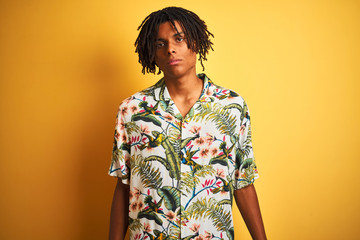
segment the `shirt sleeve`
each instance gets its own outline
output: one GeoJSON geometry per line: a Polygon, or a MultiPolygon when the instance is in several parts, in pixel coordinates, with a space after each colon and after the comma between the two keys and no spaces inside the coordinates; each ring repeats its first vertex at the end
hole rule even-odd
{"type": "Polygon", "coordinates": [[[124,184],[130,184],[130,145],[128,142],[128,136],[126,130],[124,117],[122,113],[122,105],[120,105],[116,118],[115,129],[113,146],[111,164],[108,173],[111,176],[117,177],[121,178],[124,184]]]}
{"type": "Polygon", "coordinates": [[[243,101],[243,107],[242,112],[240,118],[239,141],[236,150],[236,155],[235,174],[233,175],[234,185],[234,190],[240,189],[254,183],[254,180],[258,178],[258,174],[257,169],[254,158],[252,143],[251,127],[250,118],[250,113],[247,104],[243,101]]]}

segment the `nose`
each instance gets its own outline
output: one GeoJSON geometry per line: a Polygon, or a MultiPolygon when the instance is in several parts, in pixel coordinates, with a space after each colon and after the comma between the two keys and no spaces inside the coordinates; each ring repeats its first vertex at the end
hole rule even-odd
{"type": "Polygon", "coordinates": [[[167,53],[170,55],[176,53],[175,47],[174,44],[173,44],[169,42],[168,44],[167,53]]]}

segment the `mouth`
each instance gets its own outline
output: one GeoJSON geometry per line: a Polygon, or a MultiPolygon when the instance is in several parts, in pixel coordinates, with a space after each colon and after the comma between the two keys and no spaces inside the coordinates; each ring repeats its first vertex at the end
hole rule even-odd
{"type": "Polygon", "coordinates": [[[169,61],[168,64],[171,65],[175,65],[179,63],[180,61],[181,63],[181,59],[173,59],[169,61]]]}

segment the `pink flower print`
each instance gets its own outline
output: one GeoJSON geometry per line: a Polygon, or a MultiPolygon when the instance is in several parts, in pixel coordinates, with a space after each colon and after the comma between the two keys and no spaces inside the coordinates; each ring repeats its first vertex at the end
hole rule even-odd
{"type": "Polygon", "coordinates": [[[144,226],[144,231],[149,233],[150,232],[151,232],[150,224],[145,222],[143,226],[144,226]]]}
{"type": "Polygon", "coordinates": [[[205,144],[205,140],[204,137],[200,137],[194,140],[194,144],[199,147],[203,146],[205,144]]]}
{"type": "MultiPolygon", "coordinates": [[[[205,180],[205,181],[204,185],[202,182],[202,186],[205,187],[212,185],[214,181],[214,179],[210,180],[205,180]]],[[[209,189],[207,189],[207,194],[209,195],[209,189]]],[[[212,189],[210,189],[211,193],[212,191],[212,189]]]]}
{"type": "Polygon", "coordinates": [[[200,235],[196,237],[195,236],[194,240],[204,240],[203,236],[202,235],[200,235]]]}
{"type": "Polygon", "coordinates": [[[128,108],[129,107],[125,106],[120,109],[122,110],[120,110],[123,115],[126,115],[128,112],[128,108]]]}
{"type": "Polygon", "coordinates": [[[164,114],[164,117],[167,121],[172,122],[173,122],[175,118],[173,117],[175,116],[171,116],[173,115],[166,113],[168,114],[164,114]]]}
{"type": "Polygon", "coordinates": [[[192,231],[195,233],[197,233],[198,232],[200,228],[200,224],[196,224],[194,223],[190,229],[192,231]]]}
{"type": "Polygon", "coordinates": [[[142,210],[142,209],[144,206],[143,202],[139,201],[141,202],[138,202],[138,209],[139,211],[142,210]]]}
{"type": "Polygon", "coordinates": [[[133,104],[135,105],[131,105],[130,107],[130,111],[132,114],[136,113],[139,109],[137,105],[133,104]]]}
{"type": "Polygon", "coordinates": [[[173,211],[169,211],[166,215],[166,216],[168,220],[173,221],[176,219],[176,215],[173,211]]]}
{"type": "Polygon", "coordinates": [[[116,130],[115,137],[116,141],[119,142],[121,138],[120,139],[121,134],[117,131],[116,130]]]}
{"type": "Polygon", "coordinates": [[[205,138],[205,142],[209,145],[211,145],[214,140],[214,137],[208,133],[207,132],[207,136],[203,137],[205,138]]]}
{"type": "Polygon", "coordinates": [[[141,133],[150,134],[149,127],[150,126],[145,125],[141,125],[140,127],[140,131],[141,133]]]}
{"type": "Polygon", "coordinates": [[[204,148],[202,149],[201,149],[199,154],[201,158],[202,157],[207,157],[209,152],[209,149],[208,148],[204,148]]]}
{"type": "Polygon", "coordinates": [[[240,135],[243,135],[245,130],[245,125],[242,125],[240,128],[240,132],[239,130],[240,135]]]}
{"type": "Polygon", "coordinates": [[[132,99],[132,97],[129,97],[125,99],[124,102],[125,104],[129,104],[132,99]]]}
{"type": "Polygon", "coordinates": [[[222,169],[217,169],[216,176],[220,178],[225,178],[224,170],[222,169]]]}
{"type": "Polygon", "coordinates": [[[137,240],[141,238],[141,234],[136,234],[134,239],[137,240]]]}
{"type": "Polygon", "coordinates": [[[210,180],[205,180],[205,183],[201,185],[204,187],[212,185],[214,181],[214,179],[210,180]]]}
{"type": "Polygon", "coordinates": [[[118,120],[117,123],[118,127],[120,130],[124,130],[125,128],[125,124],[123,120],[118,120]]]}
{"type": "Polygon", "coordinates": [[[134,195],[137,200],[138,200],[141,194],[140,190],[135,187],[134,188],[134,195]]]}
{"type": "Polygon", "coordinates": [[[132,204],[131,202],[130,208],[132,211],[136,211],[137,209],[138,202],[137,204],[137,202],[133,202],[132,204]]]}
{"type": "Polygon", "coordinates": [[[201,126],[192,126],[189,131],[194,134],[198,134],[200,132],[201,128],[201,126]]]}
{"type": "Polygon", "coordinates": [[[123,142],[127,142],[127,136],[125,134],[121,134],[120,137],[121,141],[123,142]]]}
{"type": "Polygon", "coordinates": [[[205,234],[203,236],[205,240],[209,240],[212,239],[212,234],[209,232],[205,231],[205,234]]]}
{"type": "Polygon", "coordinates": [[[211,156],[213,156],[213,157],[217,155],[218,151],[218,148],[214,147],[216,148],[212,148],[210,151],[211,156]]]}

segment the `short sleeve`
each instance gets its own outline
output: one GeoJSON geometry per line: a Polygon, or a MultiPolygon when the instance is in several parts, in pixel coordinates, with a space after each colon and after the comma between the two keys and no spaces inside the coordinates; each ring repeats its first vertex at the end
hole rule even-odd
{"type": "Polygon", "coordinates": [[[121,178],[124,184],[130,184],[130,146],[128,142],[128,137],[126,131],[125,125],[125,121],[121,105],[120,105],[116,119],[115,128],[113,147],[111,163],[108,174],[112,176],[121,178]]]}
{"type": "Polygon", "coordinates": [[[258,178],[258,174],[257,169],[254,158],[252,143],[251,127],[250,118],[250,113],[247,105],[244,101],[242,111],[240,118],[239,141],[236,150],[236,156],[235,173],[233,177],[234,183],[234,190],[240,189],[254,183],[254,180],[258,178]]]}

